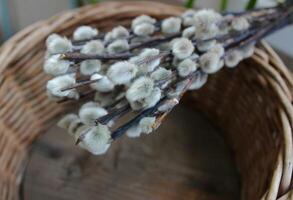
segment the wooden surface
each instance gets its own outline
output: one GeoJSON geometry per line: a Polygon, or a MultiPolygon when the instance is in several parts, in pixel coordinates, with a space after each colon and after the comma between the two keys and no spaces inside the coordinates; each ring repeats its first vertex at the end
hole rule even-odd
{"type": "Polygon", "coordinates": [[[227,200],[238,199],[240,183],[233,161],[231,153],[224,141],[219,135],[219,131],[205,118],[200,114],[189,108],[181,105],[173,112],[159,130],[153,134],[136,139],[130,139],[126,137],[114,143],[107,155],[99,157],[93,156],[73,145],[71,138],[61,130],[55,127],[37,141],[32,151],[31,158],[26,171],[23,186],[23,200],[94,200],[161,200],[165,199],[172,200],[227,200]]]}

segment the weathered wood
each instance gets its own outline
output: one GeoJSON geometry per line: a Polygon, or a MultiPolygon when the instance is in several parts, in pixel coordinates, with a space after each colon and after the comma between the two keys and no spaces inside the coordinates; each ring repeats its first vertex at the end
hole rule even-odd
{"type": "Polygon", "coordinates": [[[153,134],[136,139],[123,138],[113,144],[106,156],[96,157],[76,147],[70,137],[59,129],[55,127],[37,141],[33,149],[30,162],[25,175],[24,190],[24,200],[91,200],[95,199],[104,200],[148,200],[152,199],[185,200],[193,199],[202,200],[226,200],[239,199],[239,178],[232,160],[231,154],[224,141],[219,135],[219,131],[206,119],[196,112],[187,107],[179,106],[169,117],[159,130],[153,134]]]}

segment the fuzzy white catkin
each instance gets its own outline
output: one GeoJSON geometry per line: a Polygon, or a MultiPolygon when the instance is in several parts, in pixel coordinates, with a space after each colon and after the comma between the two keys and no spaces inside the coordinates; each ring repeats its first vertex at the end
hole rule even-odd
{"type": "Polygon", "coordinates": [[[238,50],[231,50],[227,52],[224,59],[225,61],[225,65],[230,68],[232,68],[236,67],[243,58],[243,57],[240,51],[238,50]]]}
{"type": "Polygon", "coordinates": [[[234,30],[239,31],[247,30],[248,29],[250,25],[246,18],[242,17],[235,17],[232,21],[231,26],[234,30]]]}
{"type": "Polygon", "coordinates": [[[72,91],[76,91],[74,89],[70,90],[62,91],[61,90],[67,87],[69,87],[75,84],[76,83],[75,76],[73,75],[64,75],[53,78],[53,79],[48,81],[47,84],[47,91],[52,95],[58,97],[71,97],[68,95],[70,95],[72,91]]]}
{"type": "Polygon", "coordinates": [[[157,67],[160,65],[160,61],[161,61],[159,56],[160,52],[158,49],[152,48],[146,48],[141,52],[137,58],[136,62],[139,66],[139,70],[143,72],[141,73],[146,73],[151,72],[157,67]]]}
{"type": "Polygon", "coordinates": [[[80,97],[79,93],[74,89],[72,90],[71,90],[68,96],[67,97],[67,98],[71,98],[72,99],[78,100],[80,97]]]}
{"type": "Polygon", "coordinates": [[[78,127],[82,126],[83,124],[79,118],[72,120],[69,125],[67,130],[68,130],[69,135],[74,136],[78,127]]]}
{"type": "Polygon", "coordinates": [[[179,33],[181,29],[181,19],[177,17],[169,17],[171,18],[164,19],[161,26],[161,30],[164,34],[169,35],[179,33]]]}
{"type": "Polygon", "coordinates": [[[213,37],[217,35],[219,31],[219,30],[218,26],[217,26],[222,18],[222,16],[218,13],[212,10],[206,9],[204,9],[197,12],[196,13],[193,18],[194,25],[196,28],[196,38],[199,39],[208,39],[213,37]]]}
{"type": "Polygon", "coordinates": [[[210,52],[216,53],[219,57],[223,57],[225,54],[225,50],[222,44],[215,44],[210,50],[210,52]]]}
{"type": "Polygon", "coordinates": [[[68,61],[60,59],[60,55],[54,55],[50,57],[45,61],[44,67],[44,71],[48,74],[52,74],[51,75],[55,76],[63,74],[67,72],[69,68],[71,63],[68,61]]]}
{"type": "Polygon", "coordinates": [[[63,116],[61,120],[58,121],[57,126],[66,130],[68,129],[70,124],[75,120],[79,119],[77,115],[75,114],[68,114],[64,116],[63,116]]]}
{"type": "MultiPolygon", "coordinates": [[[[51,100],[56,102],[60,101],[64,99],[64,97],[62,97],[54,96],[48,89],[46,92],[47,97],[51,100]]],[[[73,96],[73,92],[71,96],[73,99],[78,99],[79,97],[78,93],[77,92],[75,97],[73,96]]]]}
{"type": "Polygon", "coordinates": [[[46,40],[46,46],[47,46],[54,40],[58,38],[61,38],[61,36],[55,33],[54,33],[50,35],[49,35],[46,40]]]}
{"type": "Polygon", "coordinates": [[[251,57],[254,53],[255,49],[255,44],[253,43],[251,44],[249,44],[239,48],[239,50],[241,53],[243,57],[243,58],[247,58],[251,57]]]}
{"type": "Polygon", "coordinates": [[[113,90],[115,86],[113,82],[111,80],[110,81],[108,77],[100,75],[101,74],[94,74],[91,76],[91,80],[99,80],[95,82],[90,84],[90,86],[91,88],[100,92],[109,92],[113,90]]]}
{"type": "Polygon", "coordinates": [[[126,28],[122,26],[117,26],[119,27],[115,27],[112,31],[112,36],[111,34],[112,39],[127,39],[129,36],[129,32],[126,28]]]}
{"type": "Polygon", "coordinates": [[[179,59],[184,59],[188,57],[192,54],[194,50],[194,46],[190,40],[185,38],[180,38],[175,41],[172,47],[172,51],[173,55],[179,59]]]}
{"type": "Polygon", "coordinates": [[[187,17],[183,19],[183,26],[186,27],[193,26],[195,23],[195,21],[193,17],[187,17]]]}
{"type": "Polygon", "coordinates": [[[113,40],[114,40],[112,32],[110,32],[106,33],[106,35],[104,36],[104,40],[107,44],[108,43],[113,40]]]}
{"type": "Polygon", "coordinates": [[[129,49],[129,45],[127,40],[123,39],[120,39],[116,40],[109,44],[107,48],[107,52],[110,54],[120,53],[128,50],[129,49]]]}
{"type": "Polygon", "coordinates": [[[131,57],[128,61],[133,64],[137,65],[140,64],[141,60],[140,62],[140,57],[138,56],[135,56],[131,57]]]}
{"type": "Polygon", "coordinates": [[[188,80],[183,80],[176,84],[176,88],[170,91],[168,91],[167,96],[170,98],[178,98],[182,93],[185,89],[188,84],[188,80]]]}
{"type": "Polygon", "coordinates": [[[190,27],[185,28],[182,33],[182,37],[190,39],[194,37],[196,32],[196,28],[194,26],[190,26],[190,27]]]}
{"type": "Polygon", "coordinates": [[[181,16],[182,18],[189,17],[193,17],[196,13],[196,11],[192,9],[188,9],[190,10],[186,10],[181,16]]]}
{"type": "Polygon", "coordinates": [[[196,71],[197,67],[196,63],[194,62],[190,59],[186,59],[184,60],[179,64],[177,68],[179,76],[181,77],[185,77],[191,74],[192,72],[196,71]]]}
{"type": "MultiPolygon", "coordinates": [[[[72,135],[75,141],[77,141],[79,139],[91,129],[92,128],[88,126],[83,124],[81,124],[74,130],[74,134],[72,135]]],[[[84,146],[81,144],[79,144],[79,146],[84,146]]]]}
{"type": "Polygon", "coordinates": [[[116,94],[114,92],[108,93],[96,92],[94,97],[94,101],[98,102],[101,107],[105,107],[110,105],[114,103],[116,100],[116,94]]]}
{"type": "Polygon", "coordinates": [[[74,31],[73,36],[74,40],[84,40],[93,38],[98,35],[98,30],[89,26],[83,26],[79,27],[74,31]]]}
{"type": "Polygon", "coordinates": [[[216,53],[212,52],[207,52],[201,56],[199,60],[200,66],[203,72],[208,73],[206,74],[211,74],[215,73],[221,69],[220,61],[220,57],[216,53]]]}
{"type": "Polygon", "coordinates": [[[141,15],[137,17],[132,21],[132,26],[131,24],[132,29],[136,26],[144,23],[153,24],[157,23],[156,22],[156,19],[153,18],[149,16],[145,15],[141,15]]]}
{"type": "Polygon", "coordinates": [[[155,31],[155,26],[152,24],[147,23],[144,23],[140,24],[134,27],[133,30],[134,34],[138,36],[147,36],[152,35],[155,31]]]}
{"type": "Polygon", "coordinates": [[[156,120],[156,118],[154,117],[145,117],[141,119],[139,123],[139,126],[142,132],[142,133],[149,134],[153,131],[154,128],[153,127],[156,120]]]}
{"type": "Polygon", "coordinates": [[[84,60],[86,61],[82,61],[80,65],[80,72],[81,74],[86,76],[91,75],[100,71],[101,69],[101,61],[99,60],[84,60]]]}
{"type": "Polygon", "coordinates": [[[159,67],[158,69],[154,71],[151,75],[151,78],[156,81],[164,80],[170,77],[171,77],[172,73],[172,71],[162,67],[159,67]]]}
{"type": "Polygon", "coordinates": [[[126,131],[126,135],[130,138],[135,138],[140,137],[141,133],[142,133],[141,128],[137,125],[135,125],[133,126],[126,131]]]}
{"type": "Polygon", "coordinates": [[[97,102],[91,101],[88,102],[83,104],[80,109],[94,107],[98,107],[101,105],[97,102]]]}
{"type": "Polygon", "coordinates": [[[194,23],[194,17],[196,13],[196,11],[192,10],[188,10],[184,12],[181,17],[183,18],[183,25],[187,27],[190,26],[192,26],[194,23]]]}
{"type": "Polygon", "coordinates": [[[82,122],[87,125],[95,125],[95,120],[99,119],[99,118],[104,116],[108,114],[107,110],[104,109],[104,108],[97,106],[95,107],[85,107],[81,108],[79,112],[79,116],[82,122]]]}
{"type": "Polygon", "coordinates": [[[145,77],[140,77],[133,82],[130,87],[127,91],[126,93],[126,97],[129,102],[133,102],[141,100],[145,98],[150,95],[154,88],[154,82],[151,78],[145,77]]]}
{"type": "Polygon", "coordinates": [[[135,76],[137,72],[137,66],[127,61],[120,61],[110,66],[110,67],[107,72],[107,75],[112,82],[119,85],[126,84],[128,84],[135,76]]]}
{"type": "Polygon", "coordinates": [[[61,37],[57,35],[53,35],[55,36],[49,36],[49,38],[47,40],[47,50],[49,53],[50,54],[59,54],[68,52],[72,51],[72,44],[70,40],[69,40],[65,37],[61,37]]]}
{"type": "Polygon", "coordinates": [[[99,124],[98,126],[94,127],[91,128],[84,136],[80,144],[82,144],[80,146],[95,155],[100,155],[105,154],[108,149],[109,149],[111,142],[111,137],[110,132],[107,126],[99,124]]]}
{"type": "Polygon", "coordinates": [[[88,54],[101,54],[103,53],[105,48],[103,43],[99,40],[94,40],[87,42],[83,47],[82,46],[81,53],[88,54]]]}
{"type": "Polygon", "coordinates": [[[216,40],[209,40],[211,41],[199,42],[197,45],[197,49],[202,52],[204,52],[208,51],[213,48],[216,44],[216,40]]]}
{"type": "Polygon", "coordinates": [[[202,73],[204,74],[201,74],[197,77],[196,78],[192,83],[189,88],[189,90],[195,90],[199,89],[207,82],[208,76],[206,73],[202,73]]]}
{"type": "Polygon", "coordinates": [[[154,106],[160,101],[161,97],[161,90],[157,87],[155,88],[154,88],[152,92],[151,91],[150,95],[143,99],[142,104],[144,108],[150,108],[154,106]]]}

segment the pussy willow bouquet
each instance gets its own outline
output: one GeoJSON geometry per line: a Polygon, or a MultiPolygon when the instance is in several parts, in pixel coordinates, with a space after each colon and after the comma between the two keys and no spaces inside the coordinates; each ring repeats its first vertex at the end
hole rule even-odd
{"type": "Polygon", "coordinates": [[[257,41],[292,22],[293,4],[287,2],[276,7],[254,10],[238,13],[218,13],[212,10],[188,10],[180,16],[175,16],[158,21],[150,16],[143,15],[135,18],[129,27],[118,26],[106,33],[100,33],[98,29],[88,26],[81,26],[75,30],[71,39],[55,34],[50,35],[46,41],[47,49],[44,71],[54,77],[46,83],[47,92],[49,97],[59,103],[70,101],[84,102],[85,99],[90,100],[81,106],[77,114],[67,114],[57,124],[68,131],[78,145],[96,155],[103,154],[107,151],[113,141],[125,134],[130,137],[138,137],[143,134],[150,134],[158,128],[166,117],[179,102],[186,91],[200,89],[207,81],[208,77],[225,67],[232,68],[236,67],[242,60],[252,56],[257,41]]]}

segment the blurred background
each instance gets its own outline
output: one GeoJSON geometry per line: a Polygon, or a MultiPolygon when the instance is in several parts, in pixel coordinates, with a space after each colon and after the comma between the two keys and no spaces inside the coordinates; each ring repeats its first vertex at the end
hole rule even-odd
{"type": "MultiPolygon", "coordinates": [[[[103,2],[100,0],[0,0],[0,39],[2,43],[15,33],[27,26],[39,20],[45,19],[65,10],[81,6],[85,4],[103,2]]],[[[201,8],[205,7],[220,10],[238,11],[254,7],[266,7],[275,5],[277,0],[160,0],[163,2],[176,5],[188,7],[196,7],[201,8]]],[[[293,58],[293,27],[289,27],[268,38],[268,40],[272,45],[276,49],[280,52],[285,59],[289,58],[293,58]]]]}

